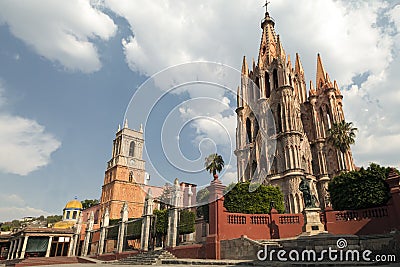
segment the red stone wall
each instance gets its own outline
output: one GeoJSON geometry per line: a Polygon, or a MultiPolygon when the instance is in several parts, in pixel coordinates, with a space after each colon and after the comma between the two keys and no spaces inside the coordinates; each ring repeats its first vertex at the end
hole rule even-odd
{"type": "Polygon", "coordinates": [[[201,259],[205,259],[206,251],[205,246],[201,244],[196,244],[194,245],[180,246],[172,248],[171,248],[166,249],[173,254],[178,258],[182,258],[201,259]]]}
{"type": "MultiPolygon", "coordinates": [[[[244,235],[251,239],[260,240],[285,238],[297,236],[302,233],[302,229],[304,224],[304,218],[303,214],[277,214],[275,211],[270,214],[251,214],[229,213],[223,206],[223,196],[222,192],[225,187],[217,180],[212,182],[208,188],[210,192],[210,201],[217,199],[209,204],[209,232],[206,243],[206,258],[220,259],[220,240],[226,240],[237,239],[244,235]]],[[[328,210],[321,213],[321,221],[325,226],[325,230],[333,234],[345,234],[362,235],[381,234],[388,233],[395,229],[400,230],[400,177],[396,174],[392,174],[387,181],[390,187],[392,197],[387,206],[376,208],[351,211],[336,211],[328,210]]]]}

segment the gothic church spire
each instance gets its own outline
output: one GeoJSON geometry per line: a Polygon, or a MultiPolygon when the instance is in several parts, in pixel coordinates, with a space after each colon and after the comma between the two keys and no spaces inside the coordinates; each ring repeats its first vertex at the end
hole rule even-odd
{"type": "Polygon", "coordinates": [[[265,6],[266,6],[266,10],[265,17],[261,23],[261,27],[263,31],[261,41],[258,60],[258,65],[260,68],[265,65],[269,65],[276,56],[277,58],[278,48],[279,50],[277,36],[274,28],[275,24],[274,20],[270,16],[268,10],[268,1],[265,6]]]}
{"type": "Polygon", "coordinates": [[[326,82],[327,82],[326,79],[327,76],[325,70],[323,66],[321,57],[319,53],[318,52],[317,59],[317,69],[316,80],[316,84],[317,90],[321,89],[326,82]]]}

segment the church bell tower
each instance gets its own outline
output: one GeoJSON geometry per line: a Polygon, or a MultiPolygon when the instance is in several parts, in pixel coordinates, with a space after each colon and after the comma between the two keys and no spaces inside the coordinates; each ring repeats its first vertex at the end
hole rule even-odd
{"type": "Polygon", "coordinates": [[[107,164],[107,168],[105,172],[104,183],[102,187],[101,204],[101,212],[103,213],[107,207],[109,209],[110,219],[120,219],[121,209],[126,201],[128,205],[128,216],[131,218],[137,218],[142,215],[145,197],[145,193],[143,189],[145,173],[145,162],[142,158],[144,142],[142,126],[139,131],[128,128],[128,121],[126,120],[122,129],[118,129],[116,136],[113,142],[112,157],[107,164]]]}

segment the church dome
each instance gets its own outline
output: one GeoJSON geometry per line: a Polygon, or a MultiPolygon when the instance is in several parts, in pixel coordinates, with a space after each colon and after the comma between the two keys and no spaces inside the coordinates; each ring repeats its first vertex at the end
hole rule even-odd
{"type": "Polygon", "coordinates": [[[83,208],[82,203],[79,201],[75,199],[70,201],[66,204],[65,209],[78,209],[82,210],[83,208]]]}

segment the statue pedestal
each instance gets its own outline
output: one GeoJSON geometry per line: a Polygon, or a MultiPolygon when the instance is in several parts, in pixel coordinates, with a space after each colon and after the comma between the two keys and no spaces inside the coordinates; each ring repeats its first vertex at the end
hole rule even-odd
{"type": "Polygon", "coordinates": [[[304,223],[302,231],[303,231],[303,235],[314,235],[322,233],[328,233],[325,230],[324,226],[321,222],[319,213],[321,209],[319,208],[305,208],[303,212],[304,218],[304,223]]]}

